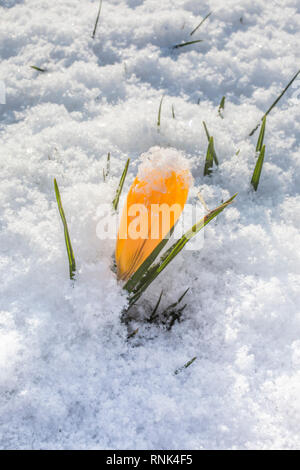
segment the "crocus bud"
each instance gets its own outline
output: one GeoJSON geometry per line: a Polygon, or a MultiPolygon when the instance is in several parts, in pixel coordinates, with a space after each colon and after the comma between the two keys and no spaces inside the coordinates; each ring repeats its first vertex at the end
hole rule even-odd
{"type": "Polygon", "coordinates": [[[129,190],[121,218],[115,252],[117,267],[117,275],[120,280],[128,280],[133,274],[148,257],[160,242],[169,232],[180,216],[186,202],[190,185],[192,180],[187,160],[176,149],[153,147],[147,153],[142,155],[142,162],[139,167],[138,173],[129,190]]]}

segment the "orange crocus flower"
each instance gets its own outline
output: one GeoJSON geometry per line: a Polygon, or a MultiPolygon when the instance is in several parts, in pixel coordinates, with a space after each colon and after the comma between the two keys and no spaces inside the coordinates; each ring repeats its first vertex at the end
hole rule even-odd
{"type": "Polygon", "coordinates": [[[174,225],[180,216],[187,199],[191,178],[186,162],[175,150],[154,148],[150,150],[150,155],[141,166],[137,175],[129,190],[122,214],[118,235],[115,254],[116,258],[118,279],[128,280],[153,251],[174,225]],[[169,158],[164,160],[164,150],[169,158]],[[150,158],[154,156],[152,164],[150,158]]]}

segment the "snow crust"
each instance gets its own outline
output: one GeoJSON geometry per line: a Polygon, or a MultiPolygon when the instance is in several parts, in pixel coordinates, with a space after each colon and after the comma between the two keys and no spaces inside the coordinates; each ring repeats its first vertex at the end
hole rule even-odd
{"type": "Polygon", "coordinates": [[[141,162],[139,165],[137,175],[139,180],[147,183],[141,188],[136,188],[135,191],[142,191],[147,194],[154,190],[163,193],[167,192],[166,180],[174,172],[177,176],[177,180],[183,188],[190,188],[193,181],[190,171],[190,164],[188,159],[184,157],[183,153],[171,148],[163,148],[156,146],[149,149],[149,151],[142,154],[140,158],[141,162]]]}

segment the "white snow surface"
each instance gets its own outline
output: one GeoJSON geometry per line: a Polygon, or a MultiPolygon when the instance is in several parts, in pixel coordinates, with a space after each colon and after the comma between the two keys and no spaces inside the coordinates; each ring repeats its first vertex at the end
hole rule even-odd
{"type": "Polygon", "coordinates": [[[300,251],[300,167],[299,152],[300,130],[300,81],[296,81],[268,116],[265,140],[266,157],[257,194],[250,190],[258,132],[251,138],[249,133],[300,66],[300,5],[298,0],[174,0],[104,0],[95,40],[91,39],[98,8],[97,0],[0,0],[0,79],[6,87],[6,104],[0,104],[1,169],[0,252],[1,287],[0,306],[0,448],[7,449],[289,449],[300,448],[300,251]],[[128,329],[119,319],[127,299],[111,268],[115,241],[96,238],[100,204],[111,203],[127,158],[132,158],[123,194],[136,176],[138,156],[153,146],[171,147],[183,152],[190,161],[195,184],[188,201],[193,203],[199,190],[210,209],[238,191],[235,202],[206,227],[203,250],[181,252],[139,301],[139,316],[131,326],[140,331],[127,342],[128,329]],[[189,287],[182,321],[169,330],[142,321],[154,306],[163,288],[161,309],[173,302],[189,287]],[[70,283],[65,245],[52,179],[57,178],[77,263],[77,275],[74,284],[70,283]],[[202,124],[204,119],[213,138],[220,164],[211,177],[202,177],[207,141],[202,124]],[[173,50],[172,45],[197,38],[204,42],[173,50]],[[111,152],[111,175],[104,183],[107,152],[111,152]],[[189,34],[209,11],[214,12],[193,36],[189,34]],[[224,120],[217,114],[221,96],[226,95],[224,120]],[[175,376],[174,372],[196,355],[195,363],[175,376]],[[158,106],[163,95],[161,126],[157,132],[158,106]],[[32,65],[47,69],[45,74],[32,69],[32,65]]]}
{"type": "Polygon", "coordinates": [[[163,193],[167,192],[166,182],[165,180],[171,176],[172,172],[176,173],[179,182],[181,180],[181,186],[185,188],[191,188],[193,181],[190,170],[190,160],[184,157],[182,153],[174,149],[167,147],[162,148],[157,146],[149,149],[149,151],[142,154],[138,166],[138,178],[146,184],[141,189],[136,188],[136,191],[140,191],[151,194],[153,190],[163,193]]]}

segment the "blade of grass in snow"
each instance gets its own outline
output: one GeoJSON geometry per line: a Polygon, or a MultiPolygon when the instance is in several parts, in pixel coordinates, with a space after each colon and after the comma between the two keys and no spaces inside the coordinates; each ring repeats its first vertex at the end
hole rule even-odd
{"type": "Polygon", "coordinates": [[[263,119],[263,120],[259,136],[257,143],[256,150],[256,152],[260,152],[262,148],[264,139],[265,132],[266,120],[266,115],[263,119]]]}
{"type": "Polygon", "coordinates": [[[175,309],[180,303],[188,291],[189,287],[180,297],[177,301],[173,303],[169,306],[158,316],[156,312],[160,303],[163,292],[162,291],[155,307],[148,321],[149,323],[153,323],[160,319],[162,324],[166,326],[169,331],[176,321],[180,322],[182,314],[187,305],[187,303],[179,309],[175,309]]]}
{"type": "Polygon", "coordinates": [[[110,152],[108,152],[107,159],[106,168],[106,172],[103,168],[103,178],[105,182],[107,180],[105,179],[109,176],[110,170],[110,152]]]}
{"type": "Polygon", "coordinates": [[[184,306],[179,309],[174,311],[170,313],[169,318],[164,322],[163,322],[166,326],[167,324],[167,330],[170,331],[174,325],[176,321],[180,322],[181,320],[182,314],[185,309],[187,306],[187,304],[184,305],[184,306]]]}
{"type": "MultiPolygon", "coordinates": [[[[275,106],[285,93],[300,73],[300,68],[298,71],[293,77],[284,89],[280,94],[269,108],[262,117],[261,120],[262,122],[265,116],[266,117],[275,106]]],[[[259,127],[261,124],[261,122],[259,122],[255,128],[250,132],[249,136],[252,136],[259,127]]]]}
{"type": "Polygon", "coordinates": [[[162,96],[162,99],[161,97],[158,113],[158,117],[157,124],[158,130],[159,130],[161,122],[161,114],[162,104],[164,96],[162,96]]]}
{"type": "Polygon", "coordinates": [[[177,302],[174,303],[169,306],[168,309],[173,308],[175,308],[183,299],[189,290],[191,288],[187,288],[184,292],[180,297],[177,302]]]}
{"type": "Polygon", "coordinates": [[[133,337],[138,333],[139,329],[138,327],[137,329],[136,329],[131,333],[128,335],[127,339],[131,339],[133,337]]]}
{"type": "Polygon", "coordinates": [[[44,72],[42,73],[46,72],[46,69],[43,69],[39,67],[31,65],[30,67],[35,70],[40,72],[44,72]]]}
{"type": "Polygon", "coordinates": [[[208,146],[207,151],[204,169],[204,176],[209,175],[212,173],[213,161],[214,161],[213,154],[213,137],[210,137],[208,146]]]}
{"type": "Polygon", "coordinates": [[[210,137],[210,135],[207,128],[205,121],[203,121],[203,125],[205,130],[205,132],[209,143],[210,137]]]}
{"type": "Polygon", "coordinates": [[[97,28],[100,15],[101,11],[102,4],[102,0],[100,0],[98,11],[95,24],[94,29],[92,35],[93,40],[95,37],[97,28]]]}
{"type": "Polygon", "coordinates": [[[69,263],[69,267],[70,279],[73,281],[76,270],[76,266],[75,259],[72,247],[70,238],[66,219],[61,200],[59,189],[55,178],[54,180],[54,185],[57,203],[58,205],[60,215],[63,223],[64,229],[65,242],[66,244],[67,252],[69,263]]]}
{"type": "MultiPolygon", "coordinates": [[[[219,165],[219,163],[215,150],[214,145],[213,143],[213,147],[212,149],[213,153],[213,157],[214,161],[217,166],[219,165]]],[[[203,120],[203,124],[207,138],[209,144],[210,141],[210,135],[207,128],[206,124],[203,120]]]]}
{"type": "Polygon", "coordinates": [[[175,228],[175,224],[170,231],[161,241],[148,257],[146,259],[138,269],[127,282],[124,286],[124,289],[131,293],[135,289],[137,285],[141,280],[147,271],[154,262],[160,253],[168,242],[173,233],[175,228]]]}
{"type": "Polygon", "coordinates": [[[189,286],[179,298],[177,301],[170,305],[166,309],[163,313],[162,315],[168,315],[168,311],[169,312],[177,307],[188,292],[190,290],[189,286]]]}
{"type": "Polygon", "coordinates": [[[238,195],[236,194],[228,200],[213,210],[197,223],[189,230],[163,255],[162,260],[159,265],[159,273],[168,265],[183,248],[187,242],[191,239],[206,225],[214,218],[225,209],[228,205],[232,203],[233,199],[238,195]]]}
{"type": "Polygon", "coordinates": [[[175,114],[174,105],[172,105],[172,116],[174,120],[175,118],[175,114]]]}
{"type": "Polygon", "coordinates": [[[263,145],[258,158],[256,164],[251,181],[251,183],[255,191],[257,191],[258,186],[262,169],[263,164],[264,160],[265,150],[265,145],[263,145]]]}
{"type": "Polygon", "coordinates": [[[209,17],[212,13],[213,12],[209,12],[201,21],[194,29],[190,34],[192,36],[200,27],[209,17]]]}
{"type": "Polygon", "coordinates": [[[185,369],[189,367],[197,358],[198,357],[193,357],[193,358],[181,367],[175,370],[174,374],[176,375],[181,372],[185,369]]]}
{"type": "Polygon", "coordinates": [[[113,207],[116,211],[117,210],[119,202],[119,200],[123,187],[127,173],[130,160],[129,158],[126,163],[117,189],[115,197],[113,201],[113,207]]]}
{"type": "Polygon", "coordinates": [[[106,173],[106,177],[108,177],[110,172],[110,152],[108,152],[107,159],[107,164],[106,173]]]}
{"type": "Polygon", "coordinates": [[[157,302],[150,316],[148,321],[151,323],[153,323],[156,318],[156,313],[160,304],[163,293],[163,290],[162,290],[157,302]]]}
{"type": "Polygon", "coordinates": [[[218,110],[218,112],[219,116],[223,119],[224,118],[221,112],[223,109],[224,111],[225,105],[225,96],[223,96],[220,103],[218,110]]]}
{"type": "Polygon", "coordinates": [[[205,226],[231,203],[237,194],[236,194],[227,201],[208,213],[205,217],[198,222],[189,230],[176,242],[164,253],[158,263],[149,268],[135,285],[136,287],[131,291],[132,295],[130,299],[130,305],[136,302],[145,290],[179,253],[190,240],[205,226]]]}
{"type": "Polygon", "coordinates": [[[177,49],[183,47],[194,44],[201,42],[203,42],[203,40],[193,40],[195,41],[190,41],[183,43],[174,45],[173,48],[173,49],[177,49]]]}

